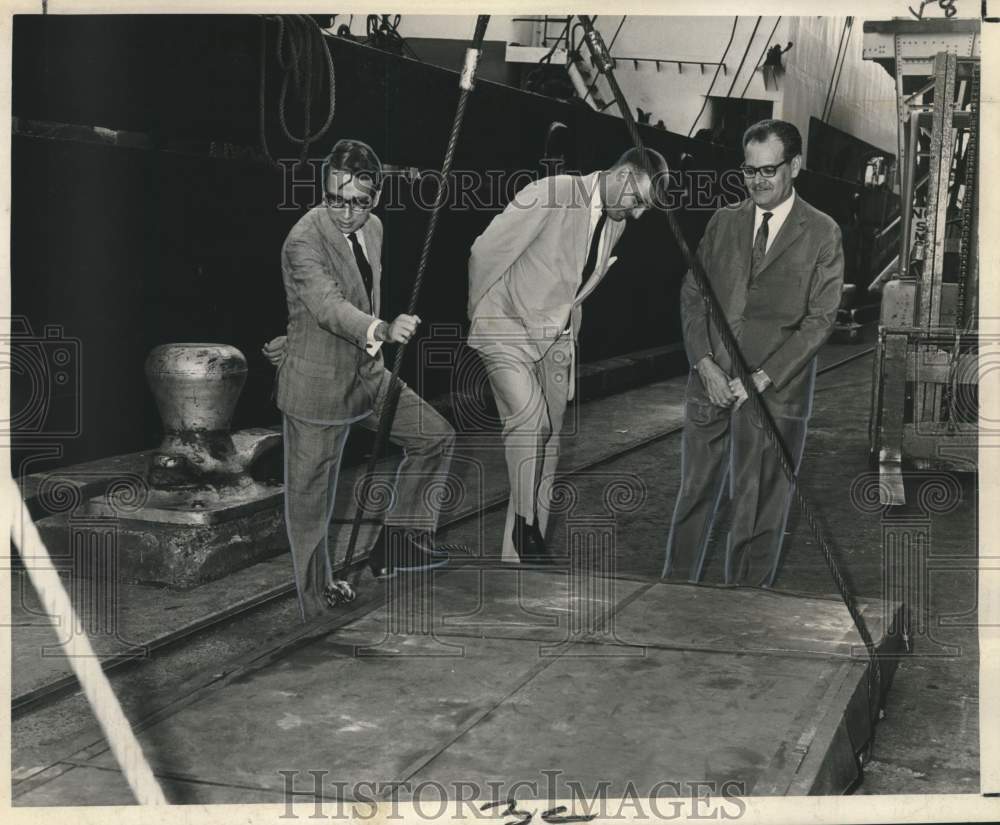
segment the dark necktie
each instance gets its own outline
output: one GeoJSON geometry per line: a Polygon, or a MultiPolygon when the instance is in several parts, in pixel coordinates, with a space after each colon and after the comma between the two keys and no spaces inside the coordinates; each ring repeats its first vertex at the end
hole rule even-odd
{"type": "Polygon", "coordinates": [[[373,272],[361,246],[356,234],[352,232],[348,236],[351,243],[356,262],[365,286],[366,293],[369,299],[369,308],[373,309],[373,272]]]}
{"type": "Polygon", "coordinates": [[[751,269],[751,274],[755,274],[765,256],[769,232],[769,228],[768,224],[773,213],[769,212],[764,212],[762,222],[757,231],[754,242],[752,254],[751,269]]]}
{"type": "MultiPolygon", "coordinates": [[[[606,221],[606,213],[602,210],[595,227],[591,241],[587,259],[581,274],[581,280],[576,293],[578,297],[596,268],[597,255],[603,228],[606,221]]],[[[572,310],[565,326],[564,331],[570,329],[572,321],[572,310]]]]}
{"type": "Polygon", "coordinates": [[[590,245],[589,253],[582,272],[580,284],[577,291],[578,296],[595,270],[599,245],[601,236],[606,220],[606,213],[602,210],[597,222],[590,245]]]}

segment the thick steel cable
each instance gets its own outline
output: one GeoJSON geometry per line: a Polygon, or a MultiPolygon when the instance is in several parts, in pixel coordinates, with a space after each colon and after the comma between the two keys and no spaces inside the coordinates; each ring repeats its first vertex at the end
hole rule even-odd
{"type": "Polygon", "coordinates": [[[821,120],[825,123],[828,118],[828,109],[830,106],[830,98],[833,91],[834,83],[845,45],[845,39],[852,19],[849,15],[845,20],[844,27],[842,31],[835,61],[822,112],[821,120]]]}
{"type": "MultiPolygon", "coordinates": [[[[872,711],[873,717],[878,711],[878,691],[881,686],[880,667],[871,633],[813,509],[800,490],[794,462],[761,395],[758,391],[722,308],[703,268],[691,251],[672,211],[663,209],[672,233],[698,288],[710,317],[732,362],[735,371],[747,393],[753,410],[760,418],[768,444],[776,453],[781,468],[791,486],[793,495],[814,539],[819,547],[838,591],[865,646],[869,659],[869,704],[875,698],[876,706],[872,711]]],[[[643,154],[645,149],[634,118],[614,75],[610,58],[599,34],[587,16],[579,15],[585,29],[585,40],[591,53],[593,63],[605,77],[613,93],[634,145],[643,154]]]]}
{"type": "Polygon", "coordinates": [[[844,45],[844,51],[841,60],[839,70],[836,75],[836,80],[832,90],[827,110],[824,118],[824,122],[828,122],[832,116],[833,109],[847,55],[847,50],[853,30],[854,17],[848,17],[849,24],[844,45]]]}
{"type": "Polygon", "coordinates": [[[704,100],[701,108],[688,131],[687,136],[691,137],[692,134],[706,108],[716,81],[720,72],[725,64],[725,61],[734,38],[739,21],[738,14],[734,19],[728,42],[717,66],[711,82],[704,96],[704,100]]]}
{"type": "MultiPolygon", "coordinates": [[[[460,94],[441,172],[441,184],[432,209],[414,283],[411,292],[407,312],[410,316],[415,314],[440,213],[447,198],[448,188],[447,183],[451,170],[466,109],[473,87],[478,57],[481,51],[489,19],[489,15],[479,15],[477,21],[473,42],[466,54],[466,63],[460,78],[460,94]]],[[[374,446],[363,478],[349,541],[343,564],[346,569],[352,564],[361,523],[364,518],[370,487],[379,457],[387,443],[402,386],[399,376],[407,344],[402,342],[397,348],[387,391],[379,412],[379,423],[374,446]]],[[[362,572],[361,568],[353,573],[352,585],[356,583],[362,572]]]]}
{"type": "Polygon", "coordinates": [[[167,801],[145,757],[129,721],[125,715],[86,633],[77,631],[79,620],[64,586],[14,481],[8,476],[4,481],[0,498],[8,502],[6,516],[10,521],[10,539],[19,550],[23,565],[38,595],[42,608],[48,615],[56,617],[67,638],[60,638],[60,645],[76,678],[137,801],[142,805],[167,805],[167,801]]]}
{"type": "Polygon", "coordinates": [[[733,79],[729,88],[726,94],[727,98],[731,97],[744,65],[749,54],[761,22],[763,16],[758,16],[750,35],[746,47],[739,63],[734,73],[733,79]]]}
{"type": "Polygon", "coordinates": [[[770,33],[767,39],[763,50],[740,95],[740,99],[744,98],[754,77],[756,76],[756,72],[761,66],[765,59],[775,33],[782,19],[782,16],[778,16],[770,33]]]}

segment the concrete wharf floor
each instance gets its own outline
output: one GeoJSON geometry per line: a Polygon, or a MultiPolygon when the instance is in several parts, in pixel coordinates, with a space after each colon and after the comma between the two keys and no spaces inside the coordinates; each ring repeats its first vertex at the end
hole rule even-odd
{"type": "MultiPolygon", "coordinates": [[[[887,514],[857,500],[858,481],[868,472],[867,425],[872,361],[869,355],[820,377],[802,472],[802,489],[822,514],[860,598],[880,599],[885,585],[883,537],[906,519],[930,531],[933,568],[926,589],[915,604],[915,651],[898,669],[889,699],[888,716],[878,726],[873,759],[867,765],[859,793],[976,793],[978,789],[978,658],[976,633],[977,489],[974,476],[947,476],[948,504],[928,512],[920,507],[919,486],[935,479],[913,476],[908,506],[887,514]]],[[[606,499],[608,484],[623,481],[642,491],[640,505],[617,516],[615,562],[621,575],[656,576],[662,566],[663,548],[678,482],[680,437],[671,435],[572,478],[580,512],[597,512],[606,499]]],[[[109,655],[270,588],[290,577],[290,560],[280,557],[184,593],[128,585],[119,589],[116,633],[96,640],[98,651],[109,655]]],[[[683,378],[672,378],[578,406],[576,434],[567,436],[562,466],[567,471],[681,425],[683,378]]],[[[227,626],[202,643],[167,652],[135,675],[117,682],[125,710],[135,718],[211,664],[242,655],[295,627],[296,610],[290,598],[227,626]]],[[[93,738],[93,723],[84,699],[78,695],[14,721],[12,730],[14,781],[37,786],[14,804],[68,804],[58,799],[58,782],[44,783],[36,772],[67,752],[68,744],[93,738]]],[[[39,651],[55,642],[54,632],[36,613],[30,586],[15,575],[13,601],[15,612],[13,676],[15,695],[66,671],[65,662],[39,651]]],[[[835,590],[821,558],[793,511],[778,589],[828,596],[835,590]]],[[[492,510],[482,520],[467,521],[445,532],[441,539],[481,548],[501,533],[504,511],[492,510]]],[[[91,803],[128,802],[119,775],[102,764],[105,777],[91,803]]],[[[486,484],[476,495],[489,499],[503,494],[501,464],[483,463],[486,484]]],[[[863,348],[831,345],[822,352],[821,363],[833,363],[863,348]]],[[[721,553],[713,552],[705,581],[721,581],[721,553]]],[[[556,516],[549,537],[565,535],[567,516],[556,516]]],[[[717,545],[724,535],[724,522],[712,542],[717,545]]]]}

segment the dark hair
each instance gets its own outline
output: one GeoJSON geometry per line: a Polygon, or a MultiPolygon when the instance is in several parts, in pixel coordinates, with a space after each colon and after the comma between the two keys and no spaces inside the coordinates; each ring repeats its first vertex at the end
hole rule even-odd
{"type": "Polygon", "coordinates": [[[802,142],[801,135],[796,126],[789,122],[776,119],[766,119],[758,122],[749,127],[744,133],[742,143],[744,150],[749,142],[765,142],[769,137],[774,136],[780,140],[784,149],[784,160],[789,160],[802,153],[802,142]]]}
{"type": "Polygon", "coordinates": [[[330,172],[343,171],[375,190],[380,188],[382,180],[382,167],[380,159],[369,145],[361,141],[352,139],[341,139],[334,146],[324,162],[323,169],[323,180],[325,181],[330,172]]]}
{"type": "Polygon", "coordinates": [[[628,166],[638,172],[645,171],[653,179],[661,178],[669,173],[667,161],[659,152],[646,148],[640,149],[633,147],[624,152],[615,163],[614,168],[628,166]]]}

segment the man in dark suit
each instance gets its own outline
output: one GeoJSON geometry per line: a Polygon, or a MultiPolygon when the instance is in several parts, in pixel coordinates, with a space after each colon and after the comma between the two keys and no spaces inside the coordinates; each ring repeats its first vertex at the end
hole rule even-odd
{"type": "Polygon", "coordinates": [[[629,150],[610,168],[582,176],[566,174],[543,178],[522,188],[501,215],[496,216],[472,245],[469,266],[469,346],[478,350],[486,368],[503,426],[503,440],[511,493],[503,539],[503,557],[530,563],[553,564],[544,537],[564,415],[574,389],[575,344],[581,323],[583,301],[593,293],[615,260],[611,252],[629,220],[638,219],[651,204],[668,171],[665,159],[656,151],[629,150]]]}
{"type": "MultiPolygon", "coordinates": [[[[811,409],[817,353],[830,334],[841,298],[844,262],[841,234],[836,222],[798,197],[792,185],[801,168],[801,136],[794,125],[780,120],[764,120],[747,129],[743,141],[745,159],[742,169],[751,197],[734,208],[722,208],[711,217],[697,254],[764,400],[797,467],[801,459],[811,409]]],[[[706,306],[689,271],[680,290],[685,347],[691,367],[687,386],[680,489],[669,534],[663,575],[697,582],[702,577],[709,536],[728,475],[732,504],[732,525],[726,549],[724,577],[727,583],[772,586],[777,573],[791,490],[771,446],[739,380],[732,378],[732,364],[707,313],[706,306]]]]}
{"type": "MultiPolygon", "coordinates": [[[[303,216],[291,230],[282,248],[282,270],[288,306],[287,342],[277,338],[266,347],[265,354],[279,365],[276,402],[283,414],[286,520],[303,620],[322,614],[328,605],[323,592],[335,587],[326,543],[342,450],[352,423],[376,431],[380,407],[390,384],[380,350],[383,342],[404,343],[410,339],[421,319],[403,313],[389,324],[379,318],[382,226],[372,212],[380,192],[382,165],[372,149],[358,140],[341,140],[334,146],[323,168],[324,203],[303,216]]],[[[448,472],[455,437],[451,425],[407,387],[403,387],[389,438],[406,451],[398,473],[394,502],[370,554],[369,566],[377,579],[446,564],[448,554],[432,547],[438,514],[432,509],[433,486],[441,483],[448,472]]]]}

